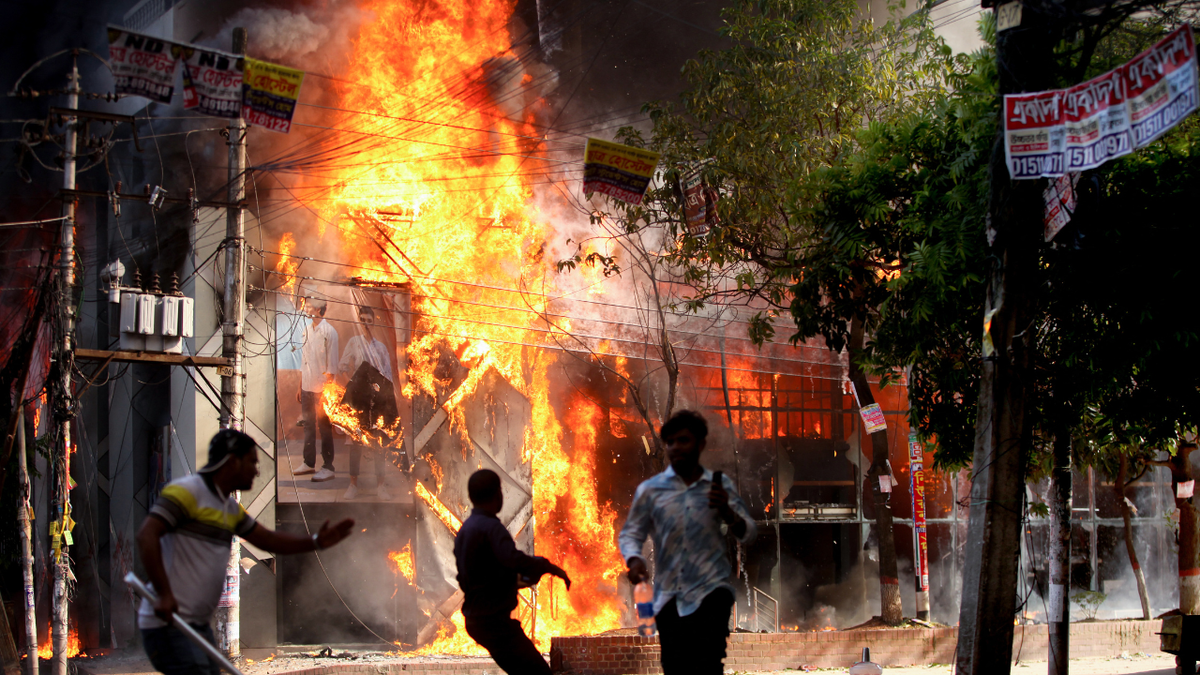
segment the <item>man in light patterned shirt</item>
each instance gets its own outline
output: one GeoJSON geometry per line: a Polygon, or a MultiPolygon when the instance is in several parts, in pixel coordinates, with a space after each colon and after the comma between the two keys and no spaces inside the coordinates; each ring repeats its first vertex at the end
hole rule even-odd
{"type": "Polygon", "coordinates": [[[313,321],[304,328],[304,340],[302,348],[301,389],[296,396],[301,405],[304,424],[303,462],[292,470],[294,476],[311,474],[313,482],[322,482],[334,479],[334,451],[332,426],[322,404],[322,392],[326,383],[331,382],[338,370],[338,334],[328,321],[324,319],[327,308],[327,300],[309,297],[305,301],[304,310],[313,321]],[[321,439],[322,468],[316,469],[316,440],[319,431],[321,439]]]}
{"type": "Polygon", "coordinates": [[[629,580],[635,585],[649,577],[641,552],[646,537],[653,537],[656,568],[654,603],[664,675],[715,675],[722,673],[728,635],[728,623],[735,596],[731,582],[732,566],[726,549],[725,528],[745,545],[756,537],[756,526],[728,476],[715,483],[713,472],[701,466],[699,460],[706,443],[707,425],[703,417],[692,411],[679,411],[664,424],[660,433],[671,466],[640,484],[619,539],[620,550],[627,563],[629,580]]]}

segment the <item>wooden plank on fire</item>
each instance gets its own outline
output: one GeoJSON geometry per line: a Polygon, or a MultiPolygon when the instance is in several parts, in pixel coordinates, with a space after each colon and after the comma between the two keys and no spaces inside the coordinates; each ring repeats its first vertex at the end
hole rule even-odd
{"type": "Polygon", "coordinates": [[[414,442],[413,457],[417,457],[423,448],[442,425],[448,418],[447,412],[440,406],[433,416],[417,436],[414,442]]]}
{"type": "Polygon", "coordinates": [[[142,362],[197,367],[225,367],[230,365],[230,360],[224,357],[211,357],[138,351],[120,350],[115,351],[77,348],[74,355],[77,360],[90,361],[142,362]]]}
{"type": "Polygon", "coordinates": [[[450,621],[453,614],[461,608],[465,596],[461,590],[457,590],[433,612],[429,620],[420,630],[417,635],[416,644],[418,648],[430,643],[437,636],[437,628],[441,623],[450,621]]]}

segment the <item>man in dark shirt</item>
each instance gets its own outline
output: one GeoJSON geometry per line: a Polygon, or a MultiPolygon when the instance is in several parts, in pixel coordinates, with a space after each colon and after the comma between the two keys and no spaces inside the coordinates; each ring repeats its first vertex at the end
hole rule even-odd
{"type": "Polygon", "coordinates": [[[503,506],[500,477],[494,472],[483,468],[468,479],[468,493],[474,508],[456,537],[454,549],[458,569],[457,580],[464,595],[463,612],[467,633],[488,651],[498,666],[511,675],[531,673],[539,675],[550,675],[549,666],[510,613],[517,607],[518,576],[527,585],[536,584],[542,575],[549,574],[563,578],[569,591],[571,581],[563,570],[543,557],[530,556],[517,549],[511,535],[497,517],[503,506]]]}

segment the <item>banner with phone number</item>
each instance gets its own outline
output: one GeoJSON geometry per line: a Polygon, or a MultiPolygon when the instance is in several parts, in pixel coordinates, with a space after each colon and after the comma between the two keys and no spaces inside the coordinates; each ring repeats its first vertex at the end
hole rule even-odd
{"type": "Polygon", "coordinates": [[[1012,179],[1052,177],[1094,168],[1150,144],[1200,107],[1200,88],[1194,35],[1190,25],[1184,25],[1125,64],[1091,80],[1066,89],[1004,96],[1003,110],[1006,160],[1012,179]]]}
{"type": "Polygon", "coordinates": [[[289,133],[305,73],[303,71],[252,59],[246,57],[243,84],[243,98],[242,117],[250,124],[257,125],[272,131],[289,133]]]}

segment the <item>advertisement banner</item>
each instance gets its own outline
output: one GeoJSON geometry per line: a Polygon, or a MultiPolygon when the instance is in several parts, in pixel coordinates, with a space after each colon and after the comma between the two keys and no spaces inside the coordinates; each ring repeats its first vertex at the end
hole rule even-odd
{"type": "Polygon", "coordinates": [[[169,103],[174,95],[175,74],[181,47],[165,40],[128,31],[110,25],[107,30],[109,49],[109,62],[114,78],[115,94],[140,96],[156,102],[169,103]]]}
{"type": "Polygon", "coordinates": [[[1194,38],[1190,25],[1184,25],[1119,69],[1123,72],[1126,85],[1131,139],[1134,150],[1145,147],[1197,109],[1197,64],[1194,38]]]}
{"type": "Polygon", "coordinates": [[[1010,173],[1013,179],[1024,179],[1055,176],[1063,174],[1064,148],[1066,132],[1063,119],[1063,91],[1057,90],[1027,94],[1004,95],[1005,154],[1010,173]]]}
{"type": "Polygon", "coordinates": [[[1043,192],[1045,202],[1044,221],[1044,240],[1049,243],[1059,231],[1069,223],[1077,205],[1076,187],[1080,176],[1080,172],[1072,172],[1061,176],[1050,182],[1043,192]]]}
{"type": "Polygon", "coordinates": [[[1109,160],[1129,154],[1133,150],[1130,140],[1126,98],[1125,76],[1121,68],[1065,90],[1063,97],[1063,115],[1066,135],[1064,172],[1075,172],[1095,168],[1109,160]]]}
{"type": "Polygon", "coordinates": [[[659,153],[592,138],[586,142],[583,191],[585,195],[599,193],[633,205],[640,204],[658,163],[659,153]]]}
{"type": "Polygon", "coordinates": [[[186,46],[181,49],[181,59],[184,63],[183,74],[184,109],[193,109],[204,115],[227,118],[236,118],[240,116],[242,107],[242,98],[244,59],[240,56],[186,46]]]}
{"type": "Polygon", "coordinates": [[[244,64],[242,117],[250,124],[257,125],[272,131],[289,133],[304,76],[303,71],[252,59],[246,57],[244,64]]]}
{"type": "Polygon", "coordinates": [[[927,592],[929,588],[928,549],[928,543],[927,528],[924,526],[916,528],[917,545],[919,554],[917,557],[917,574],[919,590],[927,592]]]}
{"type": "Polygon", "coordinates": [[[885,417],[879,405],[875,403],[861,407],[860,412],[864,425],[865,432],[869,434],[887,429],[885,417]]]}
{"type": "Polygon", "coordinates": [[[717,191],[706,184],[701,175],[701,171],[697,169],[684,176],[681,180],[681,186],[684,199],[684,206],[686,226],[689,234],[693,236],[704,236],[718,222],[716,208],[718,197],[717,191]]]}

